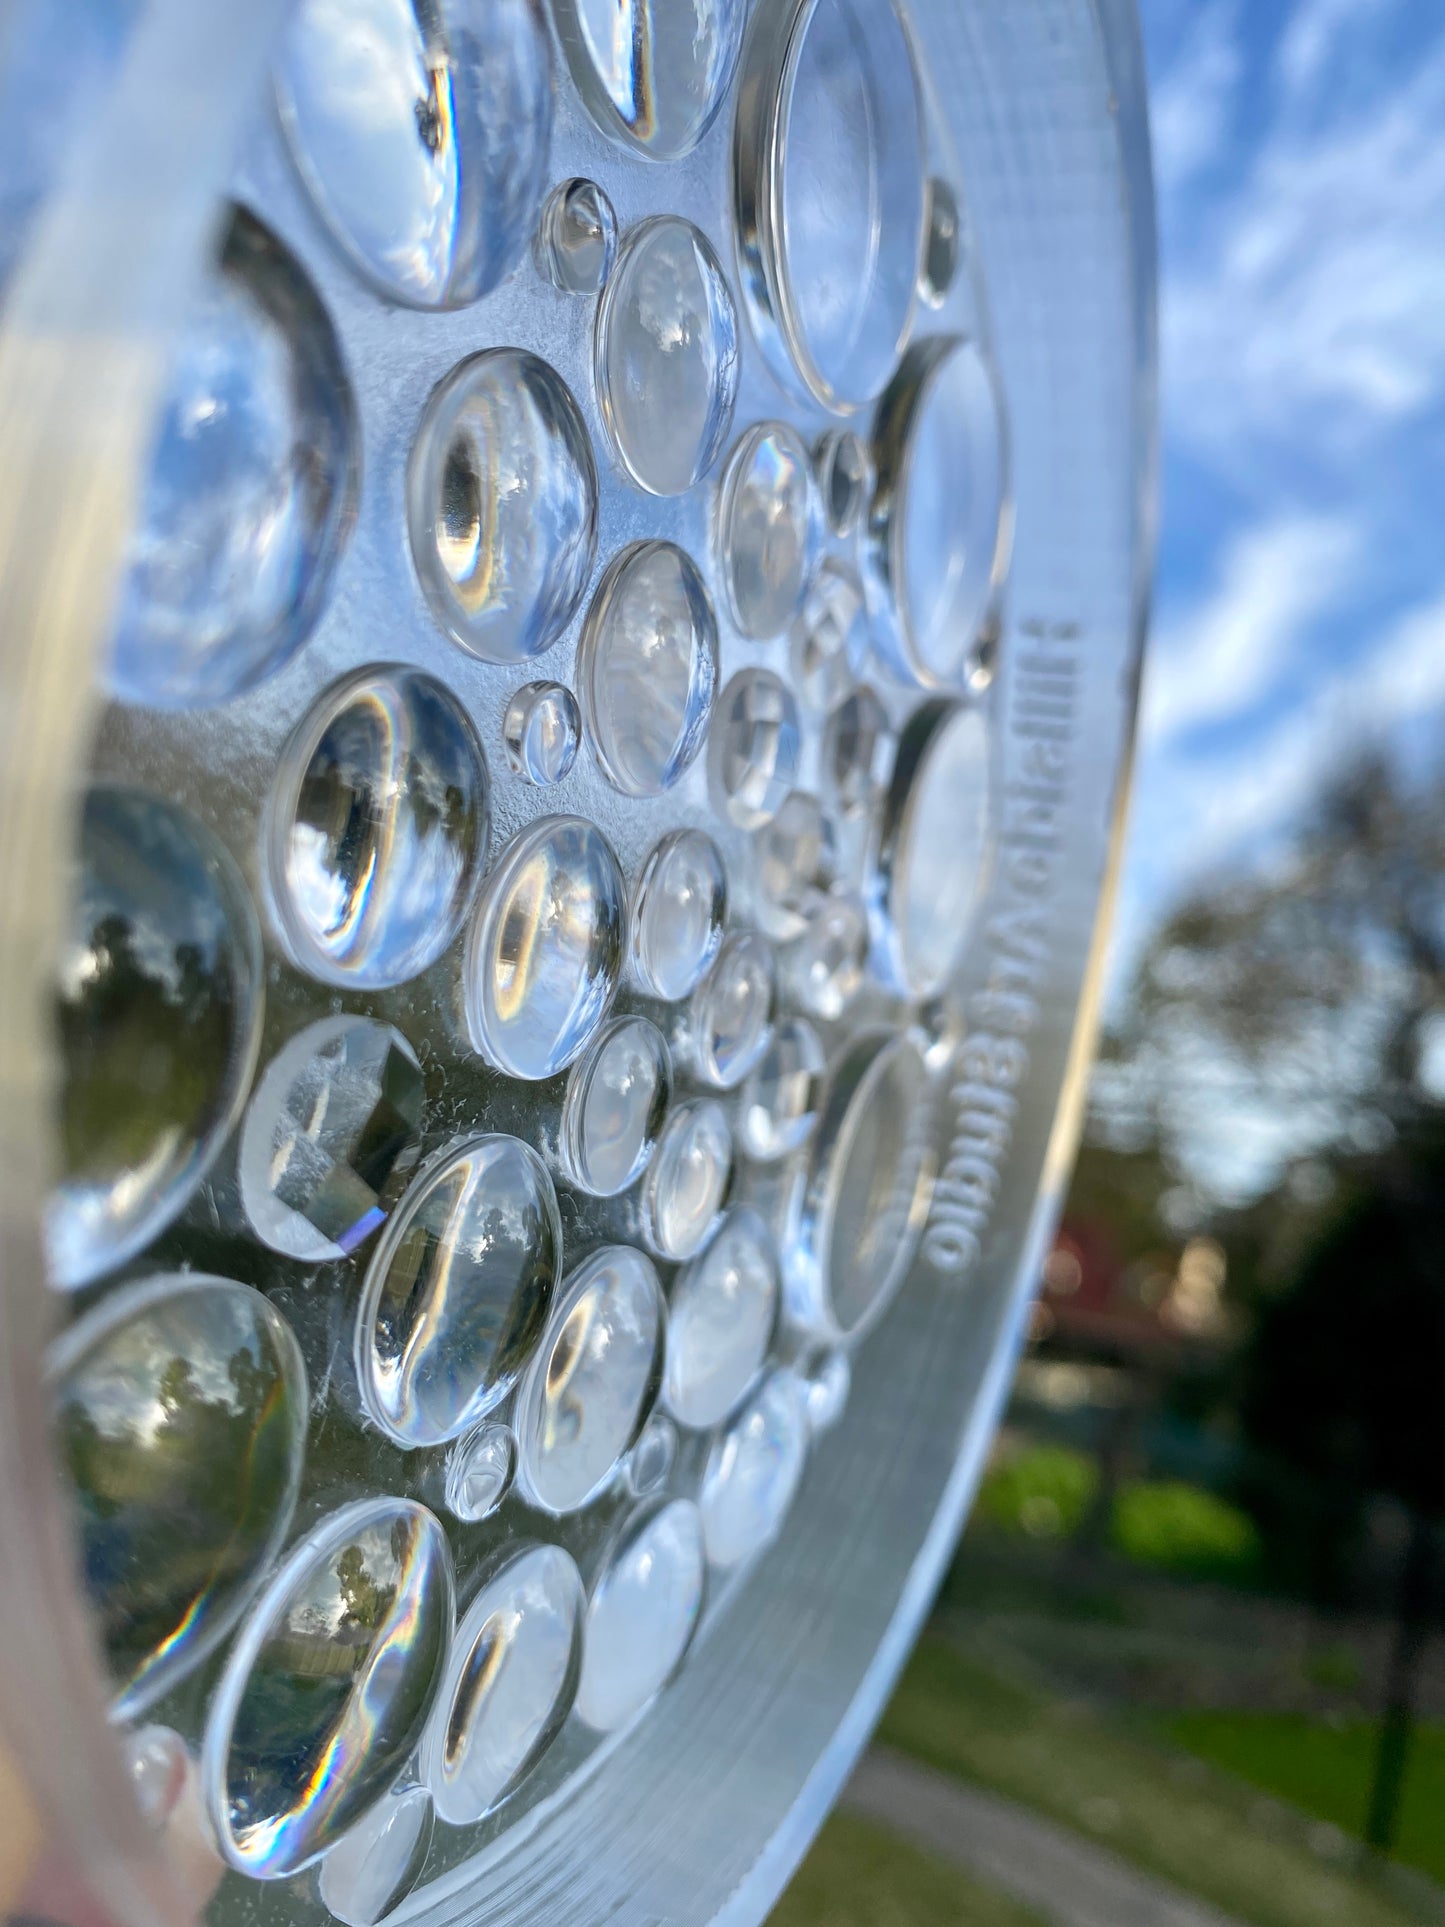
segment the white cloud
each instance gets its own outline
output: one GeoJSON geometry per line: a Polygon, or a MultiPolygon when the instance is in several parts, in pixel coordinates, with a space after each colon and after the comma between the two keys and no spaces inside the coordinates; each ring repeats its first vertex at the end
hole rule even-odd
{"type": "Polygon", "coordinates": [[[1445,702],[1445,594],[1438,599],[1407,613],[1389,633],[1367,665],[1351,677],[1352,694],[1363,701],[1368,718],[1375,727],[1388,727],[1430,716],[1445,702]]]}
{"type": "Polygon", "coordinates": [[[1156,755],[1145,740],[1138,787],[1137,834],[1142,886],[1167,879],[1176,887],[1250,842],[1266,848],[1317,790],[1331,768],[1340,766],[1367,744],[1388,737],[1400,726],[1438,716],[1445,707],[1445,598],[1444,594],[1403,614],[1363,658],[1316,682],[1305,699],[1286,708],[1271,729],[1206,757],[1162,743],[1156,755]]]}
{"type": "Polygon", "coordinates": [[[1400,725],[1437,716],[1445,705],[1445,599],[1443,595],[1403,614],[1362,659],[1341,667],[1314,687],[1307,699],[1290,710],[1263,745],[1221,787],[1227,794],[1210,816],[1200,850],[1208,860],[1221,857],[1246,837],[1265,838],[1278,833],[1318,789],[1332,768],[1338,768],[1367,745],[1389,737],[1400,725]]]}
{"type": "Polygon", "coordinates": [[[1241,63],[1235,32],[1236,9],[1231,0],[1219,0],[1199,15],[1178,55],[1152,90],[1150,117],[1156,175],[1162,192],[1174,190],[1218,156],[1227,134],[1230,110],[1241,63]]]}
{"type": "Polygon", "coordinates": [[[1145,683],[1143,735],[1146,743],[1184,736],[1202,726],[1240,715],[1274,688],[1297,654],[1298,643],[1316,617],[1335,602],[1360,549],[1354,526],[1338,518],[1293,516],[1244,532],[1225,553],[1215,593],[1184,617],[1156,628],[1145,683]]]}
{"type": "Polygon", "coordinates": [[[1445,708],[1445,597],[1444,593],[1403,613],[1358,660],[1316,680],[1306,696],[1283,710],[1274,726],[1206,753],[1192,752],[1179,737],[1142,741],[1133,805],[1127,864],[1114,955],[1114,982],[1123,983],[1149,931],[1193,880],[1250,847],[1268,861],[1278,849],[1280,835],[1319,789],[1331,768],[1341,767],[1367,745],[1389,739],[1412,724],[1425,723],[1437,735],[1445,708]]]}
{"type": "MultiPolygon", "coordinates": [[[[1324,117],[1282,114],[1260,145],[1241,184],[1197,234],[1186,225],[1186,209],[1165,210],[1166,261],[1173,261],[1162,299],[1165,379],[1173,429],[1247,483],[1262,438],[1287,446],[1304,457],[1351,453],[1363,437],[1418,413],[1445,396],[1445,139],[1445,40],[1444,36],[1414,70],[1367,102],[1324,117]]],[[[1329,8],[1320,0],[1295,22],[1296,41],[1287,61],[1298,79],[1322,58],[1329,8]]]]}
{"type": "Polygon", "coordinates": [[[1298,98],[1312,93],[1347,31],[1360,25],[1366,16],[1382,11],[1391,0],[1304,0],[1290,16],[1281,35],[1276,54],[1275,71],[1286,95],[1298,98]]]}

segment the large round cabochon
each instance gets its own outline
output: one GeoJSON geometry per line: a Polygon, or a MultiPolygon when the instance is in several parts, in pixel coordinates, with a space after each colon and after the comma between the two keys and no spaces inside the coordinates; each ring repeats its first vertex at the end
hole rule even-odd
{"type": "Polygon", "coordinates": [[[742,281],[755,334],[775,375],[789,390],[837,412],[848,413],[873,401],[893,374],[916,304],[926,211],[925,139],[922,104],[909,34],[894,0],[783,0],[757,11],[749,42],[735,128],[734,179],[742,281]]]}
{"type": "Polygon", "coordinates": [[[216,1157],[244,1098],[259,1044],[262,1009],[262,954],[256,914],[239,868],[219,840],[183,808],[130,786],[103,784],[89,791],[82,814],[76,888],[59,974],[61,1177],[46,1212],[51,1278],[62,1287],[81,1287],[135,1254],[186,1206],[216,1157]]]}
{"type": "Polygon", "coordinates": [[[469,938],[466,965],[466,1011],[471,1038],[478,1052],[498,1069],[524,1081],[546,1079],[566,1067],[595,1035],[617,990],[625,955],[627,901],[624,877],[609,843],[596,826],[573,817],[543,817],[521,832],[502,853],[485,883],[469,938]]]}
{"type": "Polygon", "coordinates": [[[454,1626],[453,1566],[445,1534],[432,1513],[410,1500],[379,1498],[358,1501],[325,1518],[292,1551],[260,1599],[230,1654],[210,1707],[202,1757],[203,1784],[216,1841],[229,1864],[258,1879],[283,1879],[302,1869],[337,1842],[389,1789],[421,1737],[438,1689],[454,1626]]]}
{"type": "Polygon", "coordinates": [[[297,168],[334,237],[362,272],[393,300],[431,309],[464,306],[494,289],[524,251],[545,188],[553,110],[547,39],[536,0],[301,0],[294,9],[274,76],[281,119],[297,168]]]}
{"type": "Polygon", "coordinates": [[[301,1480],[308,1419],[307,1383],[300,1350],[283,1317],[256,1291],[226,1279],[179,1273],[124,1288],[102,1300],[58,1340],[49,1364],[58,1446],[76,1500],[84,1577],[117,1693],[116,1710],[128,1718],[159,1698],[207,1657],[233,1625],[287,1533],[301,1480]]]}
{"type": "Polygon", "coordinates": [[[436,1445],[457,1437],[509,1393],[544,1327],[560,1265],[562,1232],[553,1185],[538,1154],[514,1137],[487,1134],[444,1148],[421,1173],[401,1201],[368,1267],[354,1340],[357,1375],[367,1415],[397,1442],[410,1448],[436,1445]]]}

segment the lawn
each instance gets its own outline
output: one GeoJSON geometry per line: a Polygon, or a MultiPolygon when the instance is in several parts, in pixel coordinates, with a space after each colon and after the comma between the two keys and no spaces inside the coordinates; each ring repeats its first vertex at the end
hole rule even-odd
{"type": "MultiPolygon", "coordinates": [[[[1194,1712],[1172,1715],[1163,1725],[1173,1741],[1215,1766],[1358,1837],[1363,1831],[1373,1779],[1378,1728],[1369,1722],[1350,1722],[1335,1729],[1297,1715],[1243,1712],[1194,1712]]],[[[1445,1728],[1434,1726],[1416,1731],[1407,1770],[1395,1857],[1445,1885],[1445,1728]]]]}
{"type": "Polygon", "coordinates": [[[842,1812],[829,1819],[812,1850],[771,1917],[772,1927],[1043,1927],[1037,1916],[898,1839],[880,1826],[842,1812]]]}
{"type": "Polygon", "coordinates": [[[1138,1865],[1255,1927],[1402,1927],[1420,1917],[1392,1892],[1322,1859],[1292,1829],[1264,1829],[1250,1810],[1257,1797],[1127,1725],[1107,1720],[1080,1703],[1062,1702],[1016,1678],[1006,1678],[932,1635],[919,1646],[882,1725],[881,1738],[939,1769],[992,1788],[1106,1845],[1138,1865]]]}

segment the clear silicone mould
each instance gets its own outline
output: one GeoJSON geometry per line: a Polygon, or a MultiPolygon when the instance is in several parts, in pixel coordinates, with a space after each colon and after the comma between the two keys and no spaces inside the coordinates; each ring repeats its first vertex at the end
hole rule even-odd
{"type": "MultiPolygon", "coordinates": [[[[617,134],[565,41],[584,7],[374,4],[422,78],[396,96],[445,206],[467,209],[467,164],[506,175],[505,217],[419,282],[377,255],[337,125],[282,77],[283,0],[143,0],[125,15],[19,0],[0,74],[0,679],[9,731],[0,767],[0,1356],[0,1748],[26,1848],[11,1910],[70,1923],[315,1923],[376,1912],[418,1922],[760,1921],[817,1829],[883,1703],[960,1525],[1000,1404],[1075,1130],[1094,988],[1097,911],[1113,856],[1147,586],[1152,490],[1153,236],[1138,35],[1129,2],[772,0],[721,8],[693,124],[662,144],[617,134]],[[262,930],[264,1002],[241,1093],[309,1026],[361,1020],[389,1038],[345,1121],[302,1110],[268,1151],[284,1208],[313,1226],[305,1254],[267,1242],[247,1214],[234,1120],[164,1227],[64,1299],[47,1286],[41,1212],[68,1160],[49,1010],[68,956],[78,807],[90,783],[136,785],[196,822],[242,876],[262,930]],[[356,1307],[374,1253],[404,1249],[408,1190],[446,1146],[483,1135],[521,1142],[557,1187],[564,1282],[607,1247],[648,1248],[663,1298],[739,1210],[752,1213],[779,1254],[781,1314],[743,1406],[699,1430],[659,1412],[666,1328],[601,1477],[574,1510],[540,1511],[515,1434],[517,1391],[443,1399],[436,1443],[408,1443],[374,1422],[357,1372],[356,1307]],[[585,1592],[577,1705],[555,1721],[479,1819],[430,1824],[420,1686],[379,1786],[265,1881],[221,1864],[216,1762],[295,1560],[355,1505],[420,1528],[434,1597],[454,1582],[460,1621],[513,1550],[551,1545],[585,1592]],[[49,1454],[55,1334],[134,1286],[189,1270],[262,1293],[300,1347],[311,1413],[294,1517],[214,1648],[137,1719],[116,1718],[76,1557],[75,1508],[49,1454]],[[114,638],[135,565],[177,553],[151,484],[178,351],[222,249],[275,248],[278,323],[247,339],[241,469],[229,443],[161,507],[248,512],[256,577],[292,626],[191,708],[125,701],[114,638]],[[420,836],[432,901],[460,914],[450,942],[346,945],[350,911],[386,912],[333,811],[370,784],[313,784],[311,883],[342,878],[350,897],[314,905],[328,961],[277,901],[268,825],[298,732],[345,679],[384,669],[432,678],[464,714],[486,770],[466,835],[420,836]],[[756,836],[799,793],[837,816],[833,871],[774,936],[779,1022],[811,1021],[826,1062],[807,1137],[778,1160],[749,1154],[742,1088],[698,1079],[697,979],[632,946],[640,879],[661,838],[686,829],[714,839],[726,874],[694,918],[703,979],[722,944],[760,929],[756,836]],[[755,229],[777,155],[802,187],[819,116],[759,129],[739,107],[759,62],[778,106],[856,8],[892,64],[874,88],[918,103],[890,262],[916,248],[918,287],[884,290],[881,373],[831,358],[826,313],[781,224],[755,229]],[[554,510],[569,568],[477,652],[416,558],[434,554],[474,601],[490,592],[486,477],[449,441],[431,490],[409,492],[432,397],[468,359],[501,349],[546,364],[546,417],[513,438],[517,485],[554,510]],[[813,456],[822,511],[801,568],[849,570],[864,594],[864,659],[742,634],[717,546],[728,452],[767,422],[784,422],[813,456]],[[708,1107],[698,1251],[655,1252],[666,1120],[646,1168],[614,1197],[570,1184],[559,1139],[568,1074],[612,1018],[639,1014],[665,1039],[680,1105],[708,1107]],[[997,522],[908,598],[899,495],[926,343],[964,343],[1006,425],[997,522]],[[877,1035],[913,1094],[904,1219],[915,1255],[875,1304],[822,1260],[854,1236],[836,1169],[866,1137],[844,1088],[877,1035]],[[646,542],[688,557],[686,674],[598,721],[578,657],[616,558],[646,542]],[[906,763],[938,703],[986,745],[984,798],[950,864],[906,763]],[[706,274],[665,311],[608,284],[662,219],[704,237],[706,274]],[[545,679],[579,698],[581,752],[545,765],[513,748],[518,693],[545,679]],[[654,470],[646,398],[598,393],[649,368],[689,425],[687,469],[654,470]],[[596,1651],[636,1656],[639,1629],[664,1628],[618,1695],[585,1672],[589,1625],[596,1651]],[[576,885],[544,820],[586,826],[590,882],[576,885]],[[708,338],[679,360],[648,321],[703,317],[708,338]],[[474,157],[497,100],[519,117],[509,152],[474,157]],[[553,192],[576,182],[585,233],[561,234],[553,192]],[[770,1436],[788,1446],[783,1487],[754,1480],[770,1436]],[[929,920],[940,878],[960,917],[952,947],[929,920]],[[802,1652],[819,1598],[830,1611],[825,1666],[802,1652]],[[972,626],[922,651],[920,611],[972,626]],[[737,694],[730,770],[709,751],[737,694]],[[629,747],[627,729],[661,716],[672,732],[629,747]],[[594,512],[572,406],[597,472],[594,512]],[[835,714],[865,686],[882,709],[835,714]],[[519,1028],[512,994],[539,998],[519,1028]]],[[[335,1632],[390,1626],[396,1600],[363,1546],[340,1577],[335,1632]]],[[[80,962],[113,990],[118,950],[90,932],[80,962]]],[[[813,248],[837,209],[803,195],[813,248]]],[[[201,1423],[182,1373],[164,1397],[201,1423]]]]}

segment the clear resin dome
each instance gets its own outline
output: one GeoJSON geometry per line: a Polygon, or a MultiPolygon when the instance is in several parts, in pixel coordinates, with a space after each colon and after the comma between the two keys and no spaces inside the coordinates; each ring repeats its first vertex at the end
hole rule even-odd
{"type": "Polygon", "coordinates": [[[62,1074],[60,1097],[60,1179],[47,1208],[46,1232],[53,1282],[71,1288],[89,1283],[136,1253],[186,1206],[213,1162],[239,1110],[255,1063],[262,1014],[261,947],[255,912],[238,866],[217,838],[181,808],[134,789],[105,785],[94,788],[83,805],[77,885],[57,985],[62,1074]]]}
{"type": "Polygon", "coordinates": [[[491,291],[523,255],[545,189],[553,111],[546,34],[534,0],[298,0],[275,72],[277,100],[292,156],[319,210],[341,247],[388,296],[424,309],[462,306],[491,291]]]}

